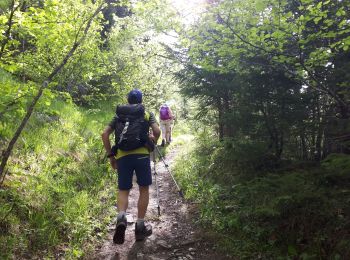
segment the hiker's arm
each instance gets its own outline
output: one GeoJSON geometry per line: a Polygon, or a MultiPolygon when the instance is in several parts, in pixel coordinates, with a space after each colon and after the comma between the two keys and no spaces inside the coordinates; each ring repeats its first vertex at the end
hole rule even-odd
{"type": "Polygon", "coordinates": [[[169,113],[170,119],[175,119],[174,115],[173,114],[171,109],[170,108],[169,106],[169,113]]]}
{"type": "Polygon", "coordinates": [[[109,126],[107,126],[104,130],[101,136],[102,138],[103,144],[107,154],[108,156],[111,152],[111,144],[109,138],[110,134],[114,133],[113,132],[113,129],[109,126]]]}
{"type": "Polygon", "coordinates": [[[152,138],[153,140],[156,145],[161,133],[158,123],[152,123],[150,126],[152,130],[153,136],[153,139],[152,136],[150,136],[151,140],[152,138]]]}
{"type": "MultiPolygon", "coordinates": [[[[107,126],[103,132],[101,136],[102,138],[103,144],[107,155],[110,155],[112,151],[111,150],[111,144],[109,138],[110,134],[114,133],[113,132],[113,129],[109,126],[107,126]]],[[[117,168],[116,161],[113,155],[108,158],[110,159],[110,163],[113,169],[115,169],[117,168]]]]}

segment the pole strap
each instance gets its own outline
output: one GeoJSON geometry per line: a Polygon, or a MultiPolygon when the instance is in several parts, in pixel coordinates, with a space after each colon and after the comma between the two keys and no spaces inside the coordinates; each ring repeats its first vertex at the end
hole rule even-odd
{"type": "Polygon", "coordinates": [[[126,121],[125,125],[121,134],[119,138],[118,144],[120,144],[122,141],[124,137],[124,136],[126,133],[129,126],[129,121],[126,121]]]}

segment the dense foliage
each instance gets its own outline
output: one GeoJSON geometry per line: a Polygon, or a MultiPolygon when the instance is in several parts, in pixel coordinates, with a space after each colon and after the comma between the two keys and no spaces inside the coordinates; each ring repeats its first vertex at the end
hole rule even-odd
{"type": "Polygon", "coordinates": [[[319,166],[315,163],[295,162],[273,170],[257,171],[256,166],[271,166],[266,164],[266,160],[262,159],[256,146],[244,143],[227,144],[218,142],[211,136],[202,136],[191,148],[186,150],[176,163],[175,172],[181,186],[185,192],[187,198],[201,206],[199,222],[219,241],[221,248],[239,259],[348,259],[350,255],[349,246],[350,210],[349,206],[350,194],[349,186],[350,182],[349,170],[350,166],[350,156],[343,154],[330,154],[319,166]]]}
{"type": "Polygon", "coordinates": [[[0,193],[0,231],[0,259],[23,258],[30,258],[37,254],[39,257],[50,256],[54,258],[61,256],[72,258],[77,258],[94,249],[92,245],[104,233],[105,227],[114,215],[115,185],[115,175],[107,168],[98,133],[102,126],[109,121],[108,112],[112,114],[113,110],[108,103],[102,108],[90,110],[77,108],[72,102],[60,99],[52,102],[49,108],[44,104],[40,104],[17,145],[9,164],[9,171],[0,193]]]}
{"type": "Polygon", "coordinates": [[[349,202],[350,142],[350,81],[348,68],[350,64],[350,49],[349,1],[307,0],[290,1],[272,0],[222,0],[210,1],[197,23],[181,34],[182,41],[173,55],[183,63],[183,69],[176,74],[181,81],[181,91],[183,95],[192,98],[199,107],[192,110],[194,131],[198,137],[195,145],[179,160],[175,170],[187,197],[199,203],[201,208],[200,221],[210,225],[228,250],[236,257],[250,259],[346,259],[350,257],[349,247],[350,239],[348,231],[350,220],[349,202]]]}
{"type": "Polygon", "coordinates": [[[311,160],[319,160],[332,152],[349,152],[349,78],[349,64],[350,50],[349,1],[318,1],[314,0],[290,1],[268,1],[264,0],[244,1],[213,1],[199,22],[183,35],[183,51],[188,53],[186,65],[179,75],[184,84],[182,90],[184,94],[197,99],[217,127],[220,138],[244,139],[264,145],[267,153],[279,159],[284,158],[311,160]]]}

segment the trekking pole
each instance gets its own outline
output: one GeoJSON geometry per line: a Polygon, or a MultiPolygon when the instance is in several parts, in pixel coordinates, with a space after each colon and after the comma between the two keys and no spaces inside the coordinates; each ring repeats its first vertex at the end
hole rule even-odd
{"type": "Polygon", "coordinates": [[[184,198],[183,192],[182,191],[176,181],[174,177],[170,171],[167,163],[166,163],[164,158],[159,149],[157,145],[155,145],[155,147],[159,155],[159,156],[163,162],[165,167],[167,170],[167,171],[172,178],[176,186],[179,193],[180,197],[184,198]]]}
{"type": "Polygon", "coordinates": [[[160,212],[159,197],[159,190],[157,177],[156,164],[156,157],[154,153],[153,151],[153,153],[154,173],[155,184],[156,188],[156,199],[158,214],[158,216],[160,216],[160,212]]]}

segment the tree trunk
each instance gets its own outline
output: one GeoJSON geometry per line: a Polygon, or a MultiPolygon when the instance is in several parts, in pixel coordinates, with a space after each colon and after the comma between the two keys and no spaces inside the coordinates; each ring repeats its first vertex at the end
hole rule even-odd
{"type": "Polygon", "coordinates": [[[323,129],[323,125],[321,111],[320,102],[320,98],[318,98],[317,101],[316,109],[317,113],[316,112],[317,120],[317,131],[315,147],[315,154],[314,159],[317,161],[321,160],[322,154],[322,147],[323,129]]]}
{"type": "MultiPolygon", "coordinates": [[[[225,127],[224,128],[224,136],[231,137],[233,137],[234,133],[234,129],[232,124],[226,119],[228,118],[227,115],[224,121],[226,122],[223,122],[225,127]]],[[[225,92],[223,100],[223,113],[226,114],[230,111],[231,111],[230,106],[230,100],[229,91],[225,91],[225,92]]]]}
{"type": "Polygon", "coordinates": [[[306,145],[305,128],[303,128],[300,135],[301,143],[301,150],[302,154],[301,158],[304,160],[308,160],[307,145],[306,145]]]}
{"type": "Polygon", "coordinates": [[[279,145],[277,150],[277,154],[276,155],[278,159],[282,159],[281,158],[283,152],[284,146],[284,134],[282,131],[279,136],[279,145]]]}
{"type": "Polygon", "coordinates": [[[260,109],[263,114],[264,119],[266,128],[270,137],[270,142],[268,146],[268,149],[273,149],[273,148],[275,144],[275,137],[274,132],[270,124],[271,124],[272,120],[269,120],[267,108],[267,105],[264,105],[262,102],[261,105],[261,109],[260,109]]]}
{"type": "Polygon", "coordinates": [[[13,23],[13,18],[14,14],[19,7],[20,5],[19,3],[15,8],[15,2],[16,1],[12,0],[11,5],[11,9],[9,18],[7,26],[8,26],[7,30],[5,31],[4,38],[1,44],[0,55],[0,60],[1,60],[6,46],[9,41],[10,36],[12,28],[13,23]]]}
{"type": "Polygon", "coordinates": [[[224,130],[223,113],[223,108],[222,103],[220,98],[217,98],[217,103],[218,115],[218,119],[219,135],[219,140],[222,141],[224,137],[224,130]]]}

